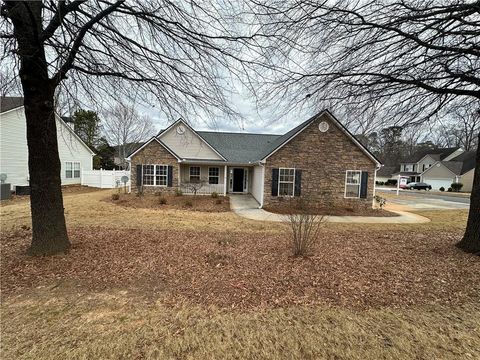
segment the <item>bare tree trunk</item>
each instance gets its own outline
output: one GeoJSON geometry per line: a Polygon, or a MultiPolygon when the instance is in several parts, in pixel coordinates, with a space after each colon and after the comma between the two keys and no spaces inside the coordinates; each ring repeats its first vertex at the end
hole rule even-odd
{"type": "Polygon", "coordinates": [[[470,207],[466,231],[462,240],[456,245],[460,248],[467,252],[480,254],[480,133],[478,134],[479,146],[477,147],[476,162],[473,184],[470,201],[470,207]]]}
{"type": "Polygon", "coordinates": [[[18,49],[21,61],[21,65],[19,73],[24,93],[24,102],[27,127],[28,161],[31,193],[32,241],[28,253],[32,255],[46,255],[64,252],[69,248],[70,244],[67,234],[62,196],[60,171],[61,167],[59,158],[54,106],[54,93],[55,87],[49,78],[44,48],[44,44],[40,41],[38,35],[41,28],[42,2],[29,2],[16,7],[12,19],[14,23],[14,29],[18,43],[18,49]]]}

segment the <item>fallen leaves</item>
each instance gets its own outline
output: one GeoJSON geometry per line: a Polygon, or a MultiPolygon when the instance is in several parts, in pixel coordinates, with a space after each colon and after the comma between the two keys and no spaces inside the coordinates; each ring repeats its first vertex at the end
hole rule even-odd
{"type": "Polygon", "coordinates": [[[313,255],[305,258],[292,258],[288,235],[265,233],[260,231],[246,234],[239,232],[230,234],[228,238],[223,234],[207,230],[189,231],[88,228],[73,228],[69,234],[73,245],[70,254],[43,258],[32,258],[22,254],[29,242],[29,229],[20,229],[2,237],[2,257],[1,290],[7,296],[39,286],[51,286],[53,291],[79,291],[111,289],[122,289],[149,299],[161,298],[167,305],[185,301],[201,305],[235,308],[275,307],[292,304],[328,304],[361,308],[435,303],[446,304],[457,304],[480,299],[480,262],[478,257],[461,252],[452,245],[459,240],[460,234],[440,232],[426,234],[408,231],[375,232],[357,231],[324,231],[313,255]]]}

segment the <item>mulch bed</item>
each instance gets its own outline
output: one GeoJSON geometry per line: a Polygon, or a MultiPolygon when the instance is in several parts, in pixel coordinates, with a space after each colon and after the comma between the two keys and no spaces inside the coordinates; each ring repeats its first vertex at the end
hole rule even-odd
{"type": "Polygon", "coordinates": [[[145,194],[142,196],[138,196],[135,194],[119,194],[119,200],[113,200],[112,196],[104,200],[121,206],[135,208],[160,209],[164,210],[168,209],[197,211],[206,212],[225,212],[230,211],[229,197],[219,196],[213,199],[211,196],[203,195],[191,196],[193,195],[186,195],[178,196],[159,193],[157,194],[145,194]]]}
{"type": "Polygon", "coordinates": [[[214,305],[224,308],[264,308],[293,305],[327,304],[361,308],[392,306],[407,306],[415,304],[457,304],[480,300],[480,257],[460,252],[454,245],[461,237],[460,233],[400,231],[381,232],[339,231],[325,230],[312,255],[304,258],[292,258],[288,240],[288,233],[275,235],[260,232],[249,235],[238,233],[231,234],[203,231],[114,229],[96,228],[74,228],[69,232],[73,246],[68,255],[33,258],[23,255],[29,241],[30,229],[23,229],[3,236],[1,243],[2,258],[1,287],[4,298],[40,286],[47,286],[52,291],[59,291],[65,283],[76,284],[78,292],[123,289],[147,299],[158,299],[172,305],[184,301],[204,306],[214,305]]]}
{"type": "MultiPolygon", "coordinates": [[[[399,216],[399,214],[382,209],[375,209],[371,208],[367,209],[333,207],[329,208],[317,207],[313,207],[309,209],[308,213],[313,214],[319,215],[342,216],[360,216],[383,217],[390,217],[399,216]]],[[[287,203],[285,204],[279,204],[271,205],[264,207],[265,210],[273,213],[282,214],[289,214],[293,212],[298,212],[287,203]]]]}

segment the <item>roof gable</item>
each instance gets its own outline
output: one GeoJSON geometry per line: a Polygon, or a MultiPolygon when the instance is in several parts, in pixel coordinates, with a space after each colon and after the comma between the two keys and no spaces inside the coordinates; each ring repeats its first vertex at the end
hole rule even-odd
{"type": "Polygon", "coordinates": [[[164,148],[172,155],[178,160],[182,160],[181,159],[176,153],[160,140],[155,136],[154,136],[148,140],[135,150],[129,155],[128,154],[127,159],[129,159],[140,151],[152,142],[152,141],[156,141],[158,143],[164,148]]]}
{"type": "Polygon", "coordinates": [[[179,119],[167,128],[159,133],[156,137],[159,139],[176,153],[181,159],[200,159],[221,160],[226,161],[226,158],[204,138],[187,123],[183,119],[179,119]]]}
{"type": "Polygon", "coordinates": [[[368,157],[375,163],[381,166],[381,162],[363,145],[356,139],[354,135],[335,118],[332,113],[327,110],[323,110],[288,132],[279,138],[275,140],[271,147],[269,147],[268,151],[263,155],[262,159],[263,161],[272,155],[286,144],[292,140],[296,136],[308,127],[310,124],[324,115],[328,117],[337,128],[342,132],[368,157]]]}

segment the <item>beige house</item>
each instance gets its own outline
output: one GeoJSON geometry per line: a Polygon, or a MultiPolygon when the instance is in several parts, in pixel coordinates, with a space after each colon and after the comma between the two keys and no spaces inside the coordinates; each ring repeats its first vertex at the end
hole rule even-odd
{"type": "Polygon", "coordinates": [[[452,183],[463,183],[462,191],[471,192],[473,185],[473,175],[475,168],[476,151],[469,151],[467,152],[463,152],[459,155],[447,161],[437,161],[435,162],[421,174],[422,182],[425,182],[431,185],[433,189],[439,189],[442,187],[446,190],[450,187],[452,183]]]}
{"type": "Polygon", "coordinates": [[[323,111],[283,135],[197,131],[190,127],[184,120],[180,119],[138,148],[126,159],[131,162],[133,192],[141,187],[145,191],[173,191],[180,188],[184,192],[191,192],[193,187],[197,187],[198,193],[207,194],[214,192],[225,195],[230,193],[239,194],[250,194],[259,202],[259,207],[281,201],[285,198],[307,196],[319,203],[330,205],[370,207],[373,202],[375,174],[381,163],[328,111],[323,111]]]}

